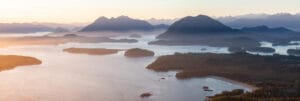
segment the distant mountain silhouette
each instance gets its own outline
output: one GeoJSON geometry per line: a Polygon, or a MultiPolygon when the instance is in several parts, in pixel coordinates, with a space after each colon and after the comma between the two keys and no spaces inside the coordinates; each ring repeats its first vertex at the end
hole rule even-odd
{"type": "Polygon", "coordinates": [[[171,26],[169,25],[164,24],[160,24],[158,25],[154,25],[152,26],[156,29],[167,29],[171,26]]]}
{"type": "Polygon", "coordinates": [[[154,30],[155,28],[156,27],[152,25],[145,21],[136,19],[133,19],[126,16],[119,16],[121,17],[114,18],[110,18],[110,19],[105,17],[101,17],[99,18],[91,24],[82,29],[81,32],[85,32],[102,31],[131,31],[135,30],[140,31],[145,31],[154,30]]]}
{"type": "Polygon", "coordinates": [[[148,22],[153,25],[158,25],[162,24],[169,25],[173,24],[175,21],[180,20],[176,18],[174,19],[162,19],[150,18],[152,19],[147,19],[147,23],[148,22]]]}
{"type": "Polygon", "coordinates": [[[69,32],[70,30],[66,28],[71,28],[74,26],[65,24],[46,23],[0,23],[0,33],[28,33],[45,32],[56,32],[54,33],[63,32],[69,32]]]}
{"type": "Polygon", "coordinates": [[[300,41],[300,34],[284,27],[270,28],[266,26],[246,27],[240,30],[229,27],[207,16],[203,15],[198,16],[194,17],[189,16],[182,19],[172,24],[166,32],[158,36],[156,41],[149,42],[149,44],[162,45],[203,45],[219,47],[234,47],[251,49],[257,47],[261,47],[259,42],[264,41],[273,43],[273,45],[289,45],[291,41],[300,41]],[[268,34],[260,34],[262,33],[270,33],[268,34]]]}
{"type": "Polygon", "coordinates": [[[59,27],[58,27],[56,28],[51,32],[60,33],[69,32],[71,31],[65,28],[59,27]]]}
{"type": "Polygon", "coordinates": [[[53,28],[46,26],[37,24],[25,23],[4,23],[0,24],[0,32],[3,33],[27,33],[42,32],[50,32],[54,30],[53,28]]]}
{"type": "Polygon", "coordinates": [[[280,13],[271,15],[267,14],[252,14],[236,16],[230,16],[217,18],[218,20],[227,25],[234,28],[253,27],[257,26],[264,25],[271,27],[285,27],[289,29],[300,31],[300,13],[298,14],[280,13]]]}
{"type": "Polygon", "coordinates": [[[211,18],[207,16],[203,15],[198,15],[200,16],[193,17],[189,16],[181,19],[182,20],[177,21],[169,27],[169,28],[166,32],[159,36],[157,37],[159,38],[166,37],[174,35],[191,35],[208,34],[212,34],[231,33],[237,33],[241,31],[234,29],[233,29],[211,18]]]}
{"type": "Polygon", "coordinates": [[[252,27],[245,27],[241,29],[241,30],[245,32],[258,33],[293,33],[295,32],[291,30],[284,27],[270,28],[264,25],[260,26],[252,27]]]}

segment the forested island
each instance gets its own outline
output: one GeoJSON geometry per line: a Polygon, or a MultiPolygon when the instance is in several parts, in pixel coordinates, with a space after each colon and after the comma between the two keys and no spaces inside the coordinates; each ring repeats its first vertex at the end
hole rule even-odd
{"type": "Polygon", "coordinates": [[[62,50],[65,52],[77,54],[81,54],[96,55],[106,55],[115,54],[121,50],[117,49],[113,49],[97,48],[69,48],[62,50]]]}
{"type": "Polygon", "coordinates": [[[287,52],[289,55],[293,55],[300,56],[300,50],[298,49],[288,49],[287,52]]]}
{"type": "Polygon", "coordinates": [[[17,66],[21,66],[32,65],[40,64],[43,62],[33,57],[24,56],[10,55],[0,55],[0,71],[8,70],[16,68],[17,66]]]}
{"type": "Polygon", "coordinates": [[[67,34],[63,36],[51,36],[47,35],[43,36],[33,36],[15,37],[0,37],[1,43],[0,42],[0,47],[18,46],[23,45],[54,45],[63,44],[71,42],[84,43],[101,43],[105,42],[120,43],[134,43],[139,42],[135,39],[114,39],[107,37],[94,37],[80,36],[76,34],[67,34]]]}
{"type": "Polygon", "coordinates": [[[264,47],[254,47],[248,48],[234,47],[230,47],[229,46],[228,51],[232,53],[235,53],[248,52],[246,51],[251,52],[266,53],[274,53],[276,50],[272,48],[264,47]]]}
{"type": "Polygon", "coordinates": [[[176,53],[173,55],[161,56],[154,62],[147,66],[147,68],[155,71],[162,72],[176,70],[180,71],[175,75],[179,79],[187,79],[191,78],[200,77],[211,76],[211,75],[223,77],[238,81],[252,85],[258,87],[258,89],[252,92],[237,91],[227,92],[222,93],[210,98],[211,101],[279,101],[294,101],[299,100],[300,92],[300,57],[292,56],[285,56],[279,55],[267,56],[253,55],[246,53],[223,54],[205,53],[188,53],[186,54],[176,53]]]}
{"type": "Polygon", "coordinates": [[[137,48],[131,48],[133,49],[128,49],[125,53],[124,55],[127,57],[146,57],[153,56],[156,54],[154,52],[149,50],[137,48]]]}

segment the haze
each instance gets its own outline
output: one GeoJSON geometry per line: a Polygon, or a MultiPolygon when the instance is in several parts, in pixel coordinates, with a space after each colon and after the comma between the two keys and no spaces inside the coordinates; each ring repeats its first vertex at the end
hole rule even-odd
{"type": "Polygon", "coordinates": [[[213,16],[217,16],[238,15],[252,13],[271,13],[269,14],[284,12],[292,13],[296,13],[300,10],[299,6],[300,2],[299,0],[253,0],[249,1],[241,0],[0,0],[0,22],[4,23],[5,22],[11,23],[12,22],[48,22],[71,23],[78,22],[82,23],[91,22],[95,19],[100,16],[115,17],[115,16],[124,15],[130,16],[136,18],[144,19],[155,18],[176,18],[183,17],[189,15],[194,15],[203,14],[213,16]]]}

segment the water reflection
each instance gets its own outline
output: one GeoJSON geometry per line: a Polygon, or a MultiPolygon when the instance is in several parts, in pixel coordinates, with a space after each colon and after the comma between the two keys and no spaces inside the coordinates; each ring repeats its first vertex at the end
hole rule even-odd
{"type": "Polygon", "coordinates": [[[45,46],[20,46],[0,49],[0,54],[10,54],[32,56],[44,61],[41,65],[22,67],[7,71],[0,72],[0,100],[45,100],[54,101],[58,100],[71,101],[139,101],[143,100],[156,101],[195,101],[204,100],[206,96],[210,96],[214,94],[219,93],[225,90],[240,89],[245,89],[249,91],[251,89],[245,87],[220,80],[212,78],[202,78],[183,80],[177,80],[174,76],[176,72],[158,72],[160,73],[145,69],[146,66],[155,60],[158,56],[172,54],[176,52],[186,53],[189,52],[202,52],[225,53],[229,53],[226,47],[191,46],[166,46],[148,45],[147,43],[155,39],[155,35],[146,35],[142,38],[138,38],[139,42],[130,44],[126,43],[99,43],[95,44],[69,43],[55,46],[51,45],[45,46]],[[72,47],[85,48],[102,48],[117,49],[142,48],[154,51],[156,53],[155,57],[137,58],[128,58],[123,56],[124,51],[122,51],[117,54],[101,56],[93,56],[91,55],[66,53],[61,50],[72,47]],[[146,92],[150,92],[154,94],[150,98],[144,99],[140,98],[139,95],[146,92]],[[215,91],[212,92],[206,92],[202,90],[202,86],[211,86],[209,87],[215,91]]]}
{"type": "MultiPolygon", "coordinates": [[[[100,48],[119,49],[124,49],[137,48],[141,48],[151,50],[155,52],[157,56],[173,54],[176,52],[185,53],[191,52],[204,53],[229,53],[227,47],[217,47],[201,46],[197,45],[183,46],[168,46],[152,45],[148,45],[149,42],[155,40],[156,35],[145,35],[141,38],[134,38],[138,40],[138,43],[70,43],[59,45],[62,47],[71,47],[90,48],[100,48]]],[[[115,37],[115,39],[129,38],[131,37],[125,36],[117,36],[119,37],[115,37]]]]}
{"type": "MultiPolygon", "coordinates": [[[[275,49],[275,53],[278,54],[284,55],[288,55],[287,50],[290,49],[298,49],[300,46],[299,44],[292,45],[280,46],[273,46],[273,44],[269,42],[261,42],[261,47],[265,47],[274,48],[275,49]]],[[[293,41],[290,43],[300,43],[297,41],[293,41]]]]}
{"type": "MultiPolygon", "coordinates": [[[[203,99],[207,96],[226,90],[230,90],[243,87],[226,82],[210,78],[204,78],[185,80],[177,80],[174,76],[174,72],[162,73],[158,73],[145,69],[145,66],[154,61],[156,57],[142,58],[134,59],[136,58],[127,58],[123,56],[122,51],[118,54],[105,56],[92,56],[90,55],[65,53],[61,50],[70,45],[62,45],[58,46],[34,46],[14,47],[2,49],[0,51],[1,54],[9,54],[24,55],[36,57],[42,60],[44,64],[33,66],[22,67],[7,71],[0,72],[0,79],[3,83],[0,83],[0,100],[38,100],[42,99],[51,101],[56,100],[80,101],[84,100],[95,101],[140,101],[141,99],[139,95],[145,92],[152,92],[153,96],[146,100],[155,101],[184,101],[182,100],[197,101],[203,99]],[[209,85],[215,91],[211,92],[204,92],[201,87],[205,85],[209,85]],[[163,76],[166,80],[160,80],[163,76]]],[[[159,54],[168,54],[177,50],[170,50],[172,51],[162,52],[159,54]]],[[[102,47],[98,44],[95,44],[94,47],[102,47]]],[[[185,51],[190,49],[181,49],[185,51]]]]}

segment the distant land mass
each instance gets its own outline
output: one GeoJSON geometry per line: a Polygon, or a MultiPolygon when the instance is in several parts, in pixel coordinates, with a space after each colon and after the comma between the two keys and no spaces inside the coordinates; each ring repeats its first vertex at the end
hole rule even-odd
{"type": "Polygon", "coordinates": [[[178,18],[170,19],[164,19],[150,18],[152,19],[147,19],[146,21],[153,25],[161,25],[159,24],[169,25],[173,24],[175,21],[180,20],[178,18]]]}
{"type": "Polygon", "coordinates": [[[9,24],[0,24],[0,32],[3,33],[27,33],[42,32],[50,32],[54,30],[53,28],[46,26],[37,24],[25,23],[13,23],[9,24]]]}
{"type": "Polygon", "coordinates": [[[241,29],[241,30],[245,32],[260,33],[296,33],[296,32],[287,28],[283,27],[269,28],[269,27],[265,25],[260,25],[262,26],[250,27],[245,27],[241,29]]]}
{"type": "Polygon", "coordinates": [[[129,57],[136,57],[134,58],[141,57],[146,57],[153,56],[156,54],[154,52],[149,50],[137,48],[131,48],[133,49],[128,49],[124,54],[124,56],[129,57]]]}
{"type": "Polygon", "coordinates": [[[231,16],[221,17],[217,18],[218,20],[227,25],[234,28],[253,27],[257,26],[264,25],[271,27],[285,27],[289,29],[300,31],[300,14],[280,13],[276,14],[270,14],[272,15],[266,14],[251,14],[236,16],[231,16]]]}
{"type": "Polygon", "coordinates": [[[80,32],[87,32],[104,31],[149,31],[157,29],[165,29],[169,26],[163,24],[157,25],[152,25],[146,21],[135,19],[133,19],[127,16],[120,16],[116,18],[112,18],[100,17],[91,24],[82,29],[80,32]]]}
{"type": "Polygon", "coordinates": [[[300,41],[300,33],[289,29],[284,27],[270,28],[266,26],[246,27],[241,29],[234,29],[216,20],[204,15],[198,15],[200,16],[193,17],[189,16],[181,19],[170,26],[168,30],[157,37],[160,40],[150,42],[149,44],[160,45],[204,45],[218,47],[238,47],[244,49],[251,49],[257,47],[261,47],[259,42],[264,41],[270,42],[274,45],[288,45],[292,41],[300,41]],[[263,33],[269,33],[267,34],[261,34],[263,33]]]}
{"type": "Polygon", "coordinates": [[[13,69],[19,66],[35,65],[41,64],[43,62],[38,59],[33,57],[26,56],[10,55],[0,55],[0,72],[5,71],[3,70],[8,70],[13,69]]]}
{"type": "Polygon", "coordinates": [[[135,39],[128,39],[124,38],[120,39],[114,39],[107,37],[92,37],[82,36],[75,34],[66,34],[62,36],[53,36],[49,35],[39,36],[32,36],[14,37],[0,37],[1,42],[0,43],[0,48],[8,47],[12,46],[16,46],[33,45],[56,45],[68,43],[72,42],[79,43],[104,43],[108,42],[113,43],[135,43],[139,41],[135,39]]]}
{"type": "Polygon", "coordinates": [[[199,15],[195,17],[190,16],[180,19],[182,20],[177,21],[169,27],[169,28],[166,32],[159,36],[157,37],[160,38],[167,38],[171,36],[185,35],[191,35],[208,34],[212,34],[231,33],[241,33],[239,30],[233,29],[205,15],[199,15]]]}
{"type": "Polygon", "coordinates": [[[154,71],[161,72],[176,71],[176,78],[181,79],[187,79],[199,77],[218,76],[227,78],[249,84],[255,86],[254,91],[250,92],[246,92],[242,91],[239,93],[226,91],[221,94],[215,95],[206,101],[299,101],[300,91],[300,84],[299,80],[300,72],[299,65],[300,61],[300,57],[292,56],[275,55],[271,56],[265,56],[255,55],[244,53],[225,54],[207,53],[175,53],[174,55],[170,55],[162,56],[158,57],[153,63],[149,64],[146,68],[154,71]]]}
{"type": "Polygon", "coordinates": [[[81,25],[62,24],[54,23],[0,23],[0,33],[28,33],[45,32],[52,32],[56,33],[69,32],[74,30],[81,26],[81,25]]]}
{"type": "Polygon", "coordinates": [[[117,49],[113,49],[97,48],[67,48],[62,50],[65,52],[76,54],[81,54],[96,55],[106,55],[115,54],[119,52],[121,50],[117,49]]]}
{"type": "Polygon", "coordinates": [[[160,24],[156,25],[152,25],[154,26],[154,29],[167,29],[171,26],[170,25],[164,24],[160,24]]]}

